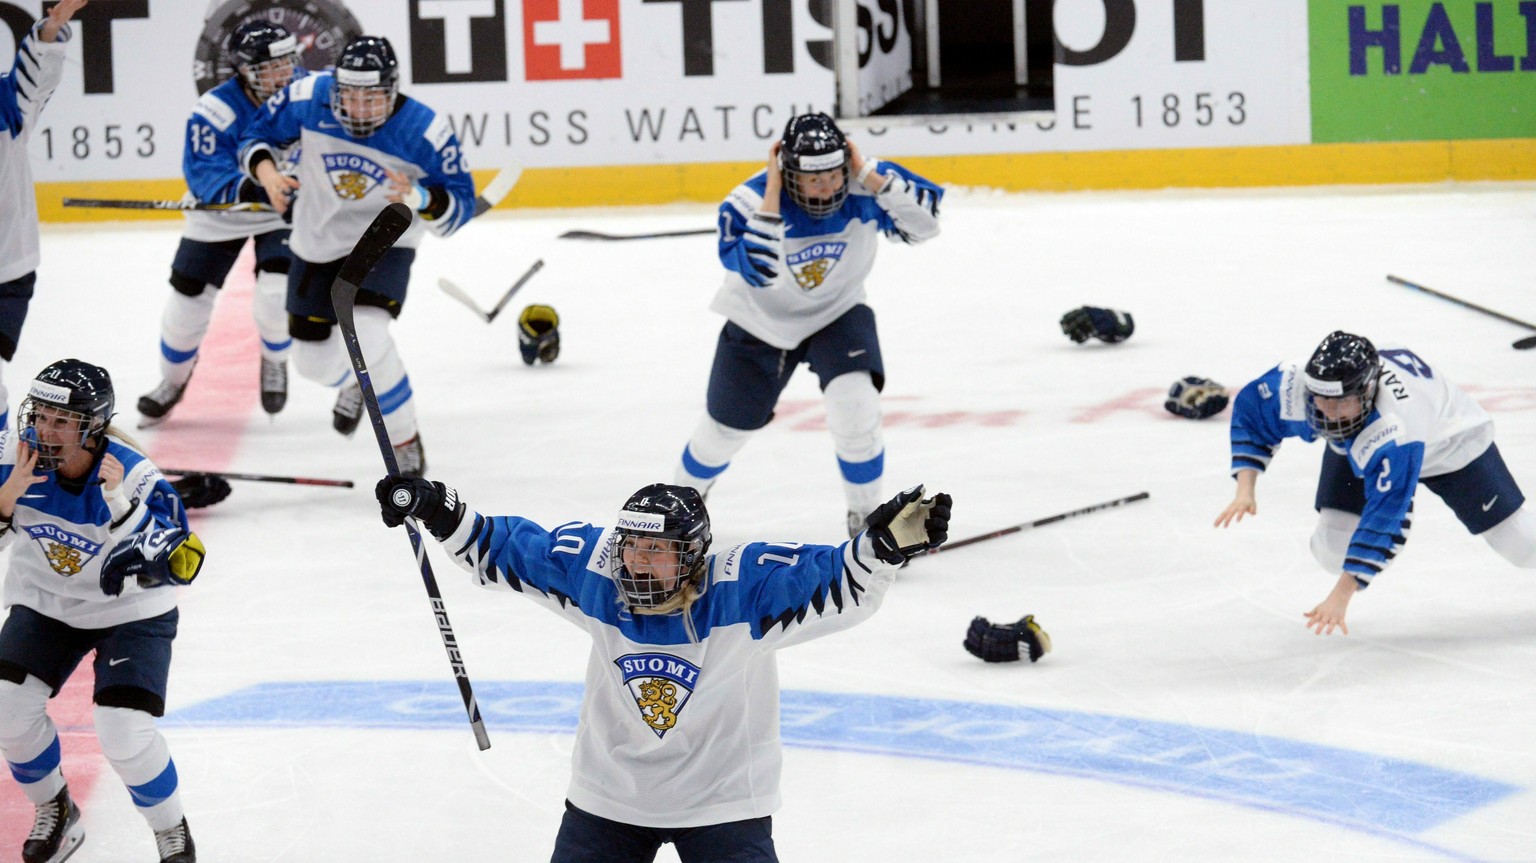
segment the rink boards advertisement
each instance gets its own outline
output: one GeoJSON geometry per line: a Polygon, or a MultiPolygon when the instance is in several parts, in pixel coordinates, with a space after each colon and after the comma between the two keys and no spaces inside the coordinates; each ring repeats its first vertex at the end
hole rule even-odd
{"type": "MultiPolygon", "coordinates": [[[[612,184],[614,166],[651,168],[624,175],[632,186],[675,166],[729,166],[728,177],[759,161],[792,114],[833,108],[832,13],[828,0],[404,0],[344,5],[338,0],[118,0],[90,4],[78,14],[64,78],[30,142],[36,181],[77,184],[131,180],[178,181],[185,122],[198,95],[230,73],[220,46],[234,26],[253,17],[279,21],[301,36],[307,67],[324,68],[353,34],[385,35],[397,48],[403,90],[450,118],[476,170],[515,165],[564,172],[565,193],[537,198],[538,182],[525,181],[513,204],[604,203],[601,194],[569,196],[573,176],[612,184]]],[[[1132,185],[1136,168],[1183,160],[1195,174],[1227,171],[1204,185],[1246,184],[1258,153],[1305,151],[1314,143],[1486,137],[1532,138],[1534,4],[1401,2],[1207,3],[1200,0],[1055,0],[1056,116],[1040,122],[914,125],[850,129],[869,154],[938,159],[955,171],[949,182],[1025,189],[1132,185]]],[[[911,0],[862,0],[860,52],[876,66],[913,42],[911,0]]],[[[0,0],[0,51],[14,54],[15,40],[43,8],[27,0],[0,0]]],[[[690,197],[661,188],[622,203],[690,197]]],[[[1270,169],[1272,183],[1288,182],[1282,166],[1270,169]]],[[[719,197],[718,183],[698,199],[719,197]]]]}

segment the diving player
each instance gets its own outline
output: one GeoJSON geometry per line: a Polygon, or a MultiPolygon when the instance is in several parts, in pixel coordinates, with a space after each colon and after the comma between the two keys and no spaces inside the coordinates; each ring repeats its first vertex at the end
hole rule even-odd
{"type": "Polygon", "coordinates": [[[1243,388],[1235,401],[1231,423],[1232,470],[1237,482],[1236,496],[1214,522],[1221,528],[1256,512],[1255,484],[1285,437],[1327,440],[1316,497],[1319,521],[1311,541],[1312,552],[1323,568],[1340,576],[1329,597],[1304,616],[1317,634],[1348,633],[1345,616],[1350,599],[1384,570],[1407,542],[1415,493],[1421,482],[1446,502],[1467,529],[1516,566],[1536,569],[1536,520],[1495,445],[1492,419],[1476,402],[1410,349],[1395,347],[1378,350],[1366,338],[1337,331],[1325,338],[1305,365],[1281,364],[1243,388]]]}
{"type": "Polygon", "coordinates": [[[375,487],[385,525],[399,527],[406,516],[418,519],[481,587],[517,592],[567,619],[592,638],[565,813],[555,843],[552,863],[653,860],[659,845],[672,842],[682,863],[776,861],[770,815],[780,807],[780,767],[778,649],[849,628],[873,616],[907,558],[946,541],[952,501],[946,493],[924,499],[922,486],[911,488],[873,510],[867,529],[840,546],[750,542],[710,555],[711,523],[703,499],[693,488],[656,483],[630,496],[610,529],[575,520],[548,531],[527,519],[470,512],[452,489],[439,482],[386,476],[375,487]]]}
{"type": "Polygon", "coordinates": [[[271,100],[241,141],[241,162],[248,176],[260,183],[279,212],[293,199],[292,267],[288,280],[287,306],[295,369],[305,377],[339,389],[332,425],[346,436],[357,430],[363,406],[330,300],[330,288],[347,254],[386,202],[403,202],[420,216],[395,246],[388,250],[359,287],[356,311],[357,332],[378,394],[387,432],[402,474],[418,476],[426,470],[410,382],[389,328],[405,302],[411,265],[425,228],[448,237],[473,216],[475,192],[467,161],[447,119],[421,103],[398,92],[399,70],[393,47],[382,37],[362,36],[345,46],[334,72],[315,74],[295,82],[271,100]],[[297,178],[280,172],[278,151],[296,142],[301,144],[297,178]]]}
{"type": "Polygon", "coordinates": [[[865,302],[864,282],[873,265],[878,237],[915,245],[939,234],[938,207],[944,191],[933,183],[892,162],[866,158],[825,113],[793,116],[780,139],[771,145],[766,168],[733,190],[720,207],[718,253],[727,275],[710,308],[727,318],[718,340],[707,390],[707,410],[683,451],[673,482],[707,492],[753,432],[770,422],[779,397],[797,366],[806,362],[819,379],[847,503],[847,528],[851,537],[863,529],[865,516],[880,502],[884,454],[879,393],[886,381],[874,313],[865,302]]]}
{"type": "MultiPolygon", "coordinates": [[[[142,427],[162,422],[184,395],[210,322],[218,292],[248,238],[253,240],[256,268],[253,312],[261,342],[260,384],[262,408],[270,415],[281,411],[287,399],[287,357],[290,341],[284,307],[289,267],[289,228],[280,215],[269,212],[187,212],[183,235],[173,261],[169,282],[173,289],[162,314],[160,349],[161,384],[138,400],[142,427]]],[[[230,37],[228,50],[237,74],[201,96],[187,124],[182,167],[191,197],[203,203],[268,202],[263,187],[243,174],[238,158],[238,145],[245,128],[258,116],[263,103],[303,73],[297,65],[300,48],[296,37],[277,24],[256,20],[241,24],[230,37]]]]}
{"type": "Polygon", "coordinates": [[[162,863],[195,863],[195,850],[183,811],[176,768],[155,719],[164,714],[167,681],[179,616],[173,585],[191,583],[205,555],[174,489],[134,443],[111,425],[115,396],[107,370],[74,358],[53,363],[37,375],[19,409],[20,433],[0,459],[0,547],[10,546],[3,601],[10,611],[0,629],[0,752],[37,814],[22,850],[23,863],[54,863],[72,855],[84,838],[79,807],[71,798],[62,767],[59,735],[46,707],[93,649],[93,722],[102,753],[127,788],[136,807],[152,828],[162,863]]]}
{"type": "Polygon", "coordinates": [[[34,289],[40,256],[39,221],[27,145],[39,115],[61,80],[64,60],[64,45],[71,37],[70,19],[86,4],[86,0],[60,0],[20,41],[12,69],[0,77],[0,286],[0,445],[4,442],[9,425],[8,392],[3,381],[4,366],[13,360],[34,289]]]}

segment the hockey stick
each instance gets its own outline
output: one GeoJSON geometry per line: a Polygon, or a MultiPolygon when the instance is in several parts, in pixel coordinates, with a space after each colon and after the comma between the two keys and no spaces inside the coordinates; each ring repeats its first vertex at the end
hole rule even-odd
{"type": "Polygon", "coordinates": [[[928,550],[926,554],[935,554],[949,551],[969,545],[1047,525],[1070,518],[1125,505],[1150,498],[1149,492],[1142,492],[1128,496],[1043,518],[1035,521],[1012,526],[984,534],[946,543],[936,548],[928,550]]]}
{"type": "Polygon", "coordinates": [[[343,480],[254,474],[167,468],[161,468],[161,473],[171,476],[209,475],[231,480],[236,480],[332,487],[351,488],[355,486],[352,480],[343,480]]]}
{"type": "Polygon", "coordinates": [[[221,204],[213,204],[194,201],[172,200],[131,200],[72,198],[67,197],[62,199],[62,205],[66,207],[149,210],[190,211],[247,212],[268,213],[275,212],[269,204],[256,202],[244,202],[221,204]]]}
{"type": "Polygon", "coordinates": [[[638,240],[715,234],[717,229],[692,229],[673,231],[632,234],[613,234],[593,231],[577,230],[568,231],[558,236],[562,239],[597,240],[604,241],[615,241],[638,240]]]}
{"type": "Polygon", "coordinates": [[[524,284],[543,267],[544,263],[540,258],[514,283],[489,312],[482,310],[474,300],[459,286],[446,278],[440,278],[438,282],[440,288],[451,297],[459,301],[478,315],[487,323],[491,323],[524,284]]]}
{"type": "MultiPolygon", "coordinates": [[[[1428,294],[1455,304],[1531,330],[1536,330],[1536,325],[1438,291],[1393,275],[1388,274],[1386,278],[1393,283],[1428,294]]],[[[1536,347],[1536,336],[1522,338],[1513,343],[1514,348],[1523,350],[1536,347]]]]}
{"type": "MultiPolygon", "coordinates": [[[[333,306],[388,474],[397,477],[400,472],[356,331],[354,305],[358,286],[382,257],[410,226],[413,217],[409,208],[398,202],[387,205],[372,222],[345,261],[331,289],[333,306]]],[[[451,666],[479,749],[489,749],[490,743],[442,597],[426,555],[423,540],[414,519],[408,519],[405,525],[451,666]]]]}
{"type": "Polygon", "coordinates": [[[521,167],[509,167],[499,172],[476,198],[474,216],[478,217],[496,206],[511,190],[519,180],[522,171],[521,167]]]}

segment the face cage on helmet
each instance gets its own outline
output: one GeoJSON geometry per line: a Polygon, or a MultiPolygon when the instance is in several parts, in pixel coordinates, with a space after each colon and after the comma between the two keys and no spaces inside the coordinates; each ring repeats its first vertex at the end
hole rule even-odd
{"type": "Polygon", "coordinates": [[[28,397],[22,401],[18,414],[18,437],[37,453],[36,473],[50,473],[56,471],[62,464],[65,458],[63,445],[52,445],[43,443],[35,425],[42,409],[75,419],[79,431],[77,443],[82,448],[86,447],[91,438],[105,429],[107,423],[91,414],[28,397]]]}
{"type": "Polygon", "coordinates": [[[699,539],[683,540],[636,532],[618,530],[613,533],[611,553],[617,565],[616,573],[626,605],[635,612],[659,611],[691,583],[702,558],[703,546],[699,539]],[[650,539],[665,544],[664,548],[653,550],[652,554],[673,553],[676,558],[676,578],[671,588],[662,588],[655,576],[636,576],[630,573],[623,556],[624,549],[639,539],[650,539]]]}
{"type": "Polygon", "coordinates": [[[1339,396],[1323,396],[1309,391],[1306,397],[1308,413],[1308,423],[1319,436],[1326,440],[1340,442],[1353,438],[1365,427],[1369,415],[1373,409],[1377,386],[1375,378],[1372,378],[1363,390],[1339,396]],[[1360,412],[1348,418],[1329,419],[1316,403],[1316,398],[1334,398],[1341,399],[1358,395],[1360,402],[1360,412]]]}
{"type": "Polygon", "coordinates": [[[297,63],[297,54],[289,54],[253,64],[240,66],[239,70],[246,88],[260,101],[265,101],[288,85],[292,80],[297,63]]]}
{"type": "Polygon", "coordinates": [[[385,124],[392,116],[398,91],[398,83],[370,85],[341,84],[337,82],[332,92],[331,107],[333,113],[346,131],[353,137],[364,138],[371,135],[385,124]],[[344,109],[343,94],[350,91],[362,92],[367,91],[383,92],[386,96],[380,113],[364,117],[354,117],[344,109]]]}
{"type": "Polygon", "coordinates": [[[793,203],[815,219],[826,218],[839,210],[849,193],[852,176],[849,163],[846,159],[841,166],[819,171],[805,171],[787,166],[783,168],[786,189],[793,203]],[[803,191],[802,184],[808,177],[818,174],[840,171],[842,184],[830,198],[812,198],[803,191]]]}

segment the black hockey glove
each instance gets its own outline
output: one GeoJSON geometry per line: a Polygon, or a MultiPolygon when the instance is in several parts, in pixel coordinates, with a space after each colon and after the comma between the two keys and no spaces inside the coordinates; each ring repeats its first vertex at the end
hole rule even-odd
{"type": "Polygon", "coordinates": [[[193,473],[171,481],[171,485],[177,492],[185,509],[204,508],[218,503],[228,497],[232,490],[228,481],[221,476],[215,474],[193,473]]]}
{"type": "Polygon", "coordinates": [[[1051,650],[1052,644],[1049,636],[1034,620],[1033,615],[1027,615],[1018,622],[1011,624],[992,624],[984,617],[975,617],[971,622],[963,644],[967,651],[987,662],[1007,662],[1016,661],[1027,655],[1031,662],[1035,662],[1051,650]],[[1021,656],[1020,643],[1027,645],[1027,650],[1021,656]]]}
{"type": "Polygon", "coordinates": [[[560,352],[559,315],[551,306],[534,304],[524,308],[519,316],[519,348],[524,363],[530,366],[541,360],[546,364],[554,362],[560,352]]]}
{"type": "Polygon", "coordinates": [[[1187,376],[1171,385],[1164,406],[1169,412],[1188,419],[1203,419],[1218,414],[1228,406],[1229,400],[1226,389],[1218,383],[1212,380],[1195,376],[1187,376]]]}
{"type": "Polygon", "coordinates": [[[106,557],[101,568],[99,581],[102,592],[110,596],[120,596],[126,579],[133,576],[142,589],[172,584],[190,584],[200,571],[206,552],[201,540],[194,534],[180,527],[156,527],[135,534],[119,542],[106,557]]]}
{"type": "Polygon", "coordinates": [[[1104,308],[1085,306],[1065,313],[1060,321],[1062,331],[1076,343],[1083,343],[1091,336],[1107,343],[1123,342],[1134,333],[1134,322],[1131,314],[1104,308]]]}
{"type": "Polygon", "coordinates": [[[459,500],[456,490],[441,483],[419,478],[408,478],[397,476],[386,476],[376,484],[376,495],[381,507],[381,517],[387,527],[399,527],[407,516],[420,520],[437,540],[444,541],[454,533],[463,518],[466,508],[459,500]]]}
{"type": "Polygon", "coordinates": [[[919,485],[901,492],[872,512],[866,519],[867,530],[876,554],[882,561],[894,565],[903,565],[914,554],[939,546],[948,538],[948,526],[951,513],[952,497],[941,492],[928,499],[922,499],[924,487],[919,485]]]}

